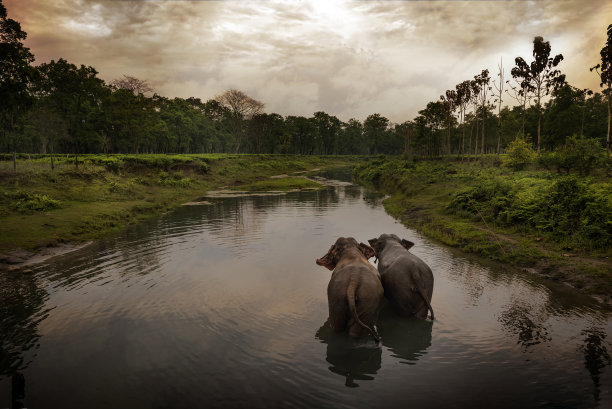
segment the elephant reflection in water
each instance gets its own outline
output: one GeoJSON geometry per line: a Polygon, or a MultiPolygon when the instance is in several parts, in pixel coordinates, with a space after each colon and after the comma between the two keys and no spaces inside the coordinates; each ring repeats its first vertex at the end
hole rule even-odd
{"type": "Polygon", "coordinates": [[[394,357],[400,359],[400,363],[414,365],[432,344],[432,333],[433,321],[414,318],[406,318],[399,315],[394,311],[391,305],[388,303],[381,308],[379,315],[379,329],[381,336],[383,346],[389,349],[394,357]]]}
{"type": "MultiPolygon", "coordinates": [[[[332,365],[328,368],[332,372],[345,377],[345,386],[350,387],[359,387],[355,380],[374,380],[374,376],[380,370],[382,361],[382,348],[368,339],[357,340],[348,337],[346,333],[340,333],[334,332],[327,321],[317,332],[315,337],[323,343],[327,344],[326,361],[332,365]]],[[[414,365],[432,344],[432,333],[433,321],[400,317],[387,302],[381,309],[378,321],[382,345],[390,350],[393,357],[398,358],[400,363],[414,365]]]]}
{"type": "Polygon", "coordinates": [[[345,378],[345,386],[350,387],[360,387],[355,381],[373,380],[378,371],[381,367],[382,351],[378,345],[369,340],[358,340],[348,337],[346,333],[338,333],[333,330],[327,320],[320,329],[316,333],[315,337],[323,343],[327,344],[326,359],[331,366],[329,368],[330,371],[345,378]]]}

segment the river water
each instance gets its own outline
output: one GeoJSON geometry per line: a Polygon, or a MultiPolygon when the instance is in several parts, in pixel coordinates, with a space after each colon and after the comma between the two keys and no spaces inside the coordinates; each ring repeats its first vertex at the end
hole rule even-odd
{"type": "Polygon", "coordinates": [[[151,222],[128,228],[122,236],[96,243],[37,266],[31,274],[0,274],[0,408],[18,407],[39,408],[391,408],[399,407],[442,408],[612,408],[611,315],[592,301],[561,285],[551,285],[527,274],[495,269],[459,256],[395,222],[382,208],[380,197],[357,186],[339,182],[322,191],[250,196],[215,195],[198,204],[182,207],[151,222]],[[394,233],[415,243],[411,251],[430,265],[436,278],[432,302],[436,318],[435,322],[400,319],[384,306],[378,321],[381,345],[367,338],[355,340],[331,332],[325,324],[327,313],[326,288],[331,272],[314,264],[339,236],[352,236],[364,242],[383,233],[394,233]]]}

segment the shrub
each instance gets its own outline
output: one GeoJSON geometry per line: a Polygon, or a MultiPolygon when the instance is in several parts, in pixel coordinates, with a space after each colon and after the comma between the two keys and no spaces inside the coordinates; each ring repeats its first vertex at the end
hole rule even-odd
{"type": "Polygon", "coordinates": [[[45,211],[60,207],[61,203],[59,200],[52,199],[50,196],[37,194],[33,194],[22,192],[18,192],[14,197],[18,200],[13,203],[12,207],[19,212],[23,213],[45,211]]]}
{"type": "Polygon", "coordinates": [[[584,175],[588,175],[596,164],[603,162],[605,154],[604,151],[597,140],[590,138],[578,137],[576,134],[567,139],[564,145],[556,149],[552,157],[549,161],[560,170],[564,170],[568,175],[574,168],[584,175]]]}
{"type": "Polygon", "coordinates": [[[531,148],[530,144],[523,139],[518,136],[514,141],[509,144],[506,150],[507,154],[506,165],[510,167],[515,170],[522,170],[529,164],[533,161],[536,155],[535,151],[531,148]]]}

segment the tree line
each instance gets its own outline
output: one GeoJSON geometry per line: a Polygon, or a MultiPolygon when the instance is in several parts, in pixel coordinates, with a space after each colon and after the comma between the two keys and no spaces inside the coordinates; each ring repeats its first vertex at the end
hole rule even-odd
{"type": "Polygon", "coordinates": [[[580,89],[568,84],[558,67],[564,58],[561,54],[551,57],[551,45],[540,37],[535,37],[532,63],[518,56],[507,80],[501,61],[494,80],[487,69],[444,93],[438,100],[427,103],[414,119],[401,123],[394,123],[376,112],[362,122],[356,119],[344,121],[323,111],[316,112],[310,117],[265,113],[264,104],[233,88],[207,101],[196,98],[168,98],[157,94],[147,81],[125,75],[106,84],[92,66],[77,66],[61,58],[35,66],[33,54],[23,44],[26,34],[15,20],[8,18],[6,9],[0,1],[0,152],[58,153],[78,155],[84,153],[270,153],[334,155],[339,154],[403,154],[430,157],[454,154],[462,158],[501,152],[518,138],[529,141],[538,152],[563,146],[568,136],[576,135],[594,141],[609,151],[612,42],[612,24],[608,29],[608,40],[601,52],[602,62],[591,68],[601,79],[602,92],[580,89]],[[501,105],[509,100],[516,102],[513,107],[501,105]]]}

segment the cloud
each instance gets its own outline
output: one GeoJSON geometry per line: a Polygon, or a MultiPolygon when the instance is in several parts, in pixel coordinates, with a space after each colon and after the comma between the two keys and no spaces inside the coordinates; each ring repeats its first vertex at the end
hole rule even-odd
{"type": "Polygon", "coordinates": [[[398,123],[411,119],[430,101],[435,100],[446,90],[488,68],[494,77],[500,58],[504,61],[507,77],[516,55],[530,60],[533,36],[540,35],[551,42],[553,53],[564,53],[565,59],[561,67],[575,86],[597,88],[598,80],[587,68],[599,62],[599,51],[605,42],[605,30],[612,16],[612,6],[609,2],[570,0],[510,1],[339,1],[322,0],[212,1],[4,0],[10,17],[20,21],[29,35],[26,43],[35,55],[38,63],[63,58],[77,64],[93,65],[108,82],[125,74],[148,80],[162,95],[209,99],[229,88],[237,88],[266,103],[266,111],[288,115],[309,115],[321,109],[344,120],[354,117],[362,119],[375,111],[398,123]]]}

